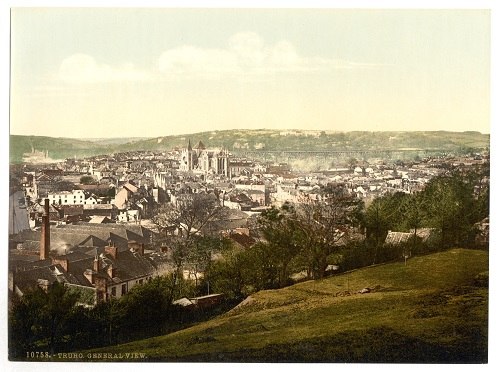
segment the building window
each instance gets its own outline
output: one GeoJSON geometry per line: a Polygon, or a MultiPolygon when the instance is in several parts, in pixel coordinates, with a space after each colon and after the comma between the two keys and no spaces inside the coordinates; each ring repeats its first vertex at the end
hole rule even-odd
{"type": "Polygon", "coordinates": [[[143,279],[140,279],[139,282],[139,284],[143,284],[143,279]]]}
{"type": "Polygon", "coordinates": [[[128,285],[124,284],[122,286],[122,295],[126,294],[127,292],[127,286],[128,285]]]}
{"type": "Polygon", "coordinates": [[[111,295],[112,297],[116,297],[116,287],[112,287],[111,290],[111,295]]]}

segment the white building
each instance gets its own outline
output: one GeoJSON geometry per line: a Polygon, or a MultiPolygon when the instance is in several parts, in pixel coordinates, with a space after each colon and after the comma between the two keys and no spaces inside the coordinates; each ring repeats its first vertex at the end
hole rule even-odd
{"type": "Polygon", "coordinates": [[[85,204],[86,195],[83,190],[73,190],[71,191],[62,191],[48,194],[49,203],[53,205],[81,205],[85,204]]]}
{"type": "Polygon", "coordinates": [[[83,205],[98,204],[98,200],[94,195],[90,195],[86,194],[83,190],[74,190],[70,191],[61,191],[48,194],[49,203],[52,205],[83,205]]]}

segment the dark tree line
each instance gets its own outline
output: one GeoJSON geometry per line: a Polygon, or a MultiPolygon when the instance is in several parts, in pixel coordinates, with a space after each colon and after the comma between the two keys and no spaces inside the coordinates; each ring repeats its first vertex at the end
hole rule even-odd
{"type": "Polygon", "coordinates": [[[466,172],[455,170],[429,180],[423,191],[412,194],[396,193],[377,198],[364,210],[363,225],[366,229],[366,236],[369,243],[378,246],[382,244],[389,230],[416,233],[417,229],[424,227],[434,228],[439,234],[439,241],[435,248],[443,249],[455,246],[473,247],[475,232],[474,225],[489,215],[489,184],[485,180],[490,171],[486,166],[478,170],[466,172]]]}
{"type": "Polygon", "coordinates": [[[374,200],[366,207],[362,215],[361,224],[365,232],[366,240],[359,242],[352,242],[343,250],[341,266],[345,269],[349,269],[392,260],[411,255],[429,253],[454,247],[477,248],[475,238],[479,229],[474,225],[489,216],[489,164],[485,165],[479,168],[465,171],[454,169],[430,180],[422,191],[412,194],[398,193],[385,195],[374,200]],[[389,231],[407,232],[413,234],[412,238],[403,244],[396,246],[383,244],[389,231]],[[434,232],[427,241],[418,236],[417,231],[421,228],[431,228],[434,232]]]}
{"type": "Polygon", "coordinates": [[[97,304],[91,308],[77,305],[77,296],[62,284],[55,283],[45,291],[37,287],[26,293],[23,297],[14,299],[9,314],[9,357],[14,360],[26,358],[26,352],[37,351],[55,353],[60,352],[75,351],[107,346],[160,335],[180,329],[194,322],[200,321],[228,309],[231,303],[207,310],[189,310],[177,305],[173,305],[171,295],[174,284],[172,277],[156,277],[142,285],[133,287],[128,293],[120,298],[97,304]]]}
{"type": "Polygon", "coordinates": [[[227,253],[224,260],[212,264],[209,274],[214,289],[239,298],[261,289],[279,288],[290,284],[290,274],[306,271],[307,278],[316,279],[323,277],[328,264],[337,264],[341,271],[393,260],[417,254],[423,254],[456,246],[475,248],[476,224],[489,215],[489,166],[469,171],[453,170],[430,180],[422,191],[411,194],[399,192],[378,197],[366,206],[358,200],[346,194],[340,188],[326,189],[322,201],[305,199],[298,205],[285,204],[282,208],[272,208],[259,217],[257,225],[263,239],[251,248],[227,253]],[[395,246],[384,244],[389,230],[414,234],[412,239],[401,245],[395,246]],[[434,229],[435,238],[424,242],[417,234],[418,230],[425,227],[434,229]],[[351,239],[354,232],[363,233],[365,239],[351,239]]]}

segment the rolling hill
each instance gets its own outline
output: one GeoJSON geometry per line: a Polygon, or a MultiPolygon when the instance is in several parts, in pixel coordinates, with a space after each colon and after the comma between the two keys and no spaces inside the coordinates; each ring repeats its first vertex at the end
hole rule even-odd
{"type": "Polygon", "coordinates": [[[235,362],[346,362],[446,363],[450,362],[471,363],[487,363],[488,321],[488,286],[487,282],[488,252],[474,250],[454,249],[448,251],[412,258],[407,263],[397,262],[364,268],[321,280],[304,282],[283,289],[262,291],[254,294],[226,314],[183,330],[162,336],[92,351],[113,354],[138,352],[146,354],[146,361],[235,362]],[[371,288],[369,293],[358,293],[362,288],[371,288]]]}
{"type": "Polygon", "coordinates": [[[52,159],[60,159],[140,150],[161,151],[167,151],[177,147],[185,147],[189,139],[194,144],[201,140],[204,144],[210,147],[225,147],[236,154],[240,151],[280,151],[284,150],[301,151],[305,150],[316,151],[374,150],[425,149],[445,151],[455,153],[489,148],[490,135],[477,132],[446,132],[442,131],[428,132],[328,132],[297,130],[282,131],[261,129],[262,130],[237,130],[209,131],[186,135],[181,135],[142,139],[134,138],[127,139],[85,140],[66,138],[10,135],[10,163],[18,163],[22,161],[23,154],[33,150],[47,152],[52,159]]]}

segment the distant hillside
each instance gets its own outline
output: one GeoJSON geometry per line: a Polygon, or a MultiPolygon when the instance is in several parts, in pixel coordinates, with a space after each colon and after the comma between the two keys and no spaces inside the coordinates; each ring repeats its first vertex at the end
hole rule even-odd
{"type": "Polygon", "coordinates": [[[444,362],[487,363],[488,305],[487,281],[477,279],[480,273],[487,279],[488,252],[474,250],[454,249],[449,251],[410,259],[406,264],[399,262],[364,268],[318,281],[308,281],[284,289],[262,291],[254,294],[228,313],[211,320],[171,334],[107,348],[96,352],[117,353],[142,352],[152,361],[307,362],[379,362],[415,363],[444,362]],[[362,288],[372,288],[371,293],[359,294],[362,288]]]}
{"type": "Polygon", "coordinates": [[[203,132],[185,135],[160,137],[123,145],[118,147],[122,149],[145,149],[149,150],[168,149],[175,147],[186,147],[189,138],[194,146],[200,139],[206,146],[223,147],[235,152],[239,150],[331,150],[391,149],[393,150],[410,148],[429,149],[436,149],[454,151],[465,148],[481,149],[489,147],[489,135],[476,132],[446,132],[442,131],[430,132],[331,132],[296,130],[283,131],[261,129],[263,130],[232,130],[203,132]]]}
{"type": "Polygon", "coordinates": [[[139,139],[133,138],[122,140],[83,140],[60,138],[10,135],[10,161],[16,163],[21,162],[23,153],[30,152],[32,147],[38,151],[48,151],[50,157],[54,159],[62,159],[75,156],[79,157],[139,150],[168,150],[185,147],[190,139],[194,146],[200,139],[207,147],[224,147],[236,154],[241,151],[263,151],[303,150],[316,151],[373,150],[427,149],[459,153],[472,150],[479,150],[489,148],[490,135],[477,132],[446,132],[442,131],[428,132],[331,132],[296,130],[231,130],[202,132],[194,134],[159,137],[147,139],[139,139]]]}
{"type": "Polygon", "coordinates": [[[17,163],[22,162],[23,154],[32,152],[32,150],[46,152],[48,152],[49,157],[53,159],[62,159],[69,157],[77,156],[79,157],[90,156],[101,151],[104,151],[104,147],[100,146],[88,141],[83,141],[75,139],[33,136],[10,135],[10,163],[17,163]]]}

